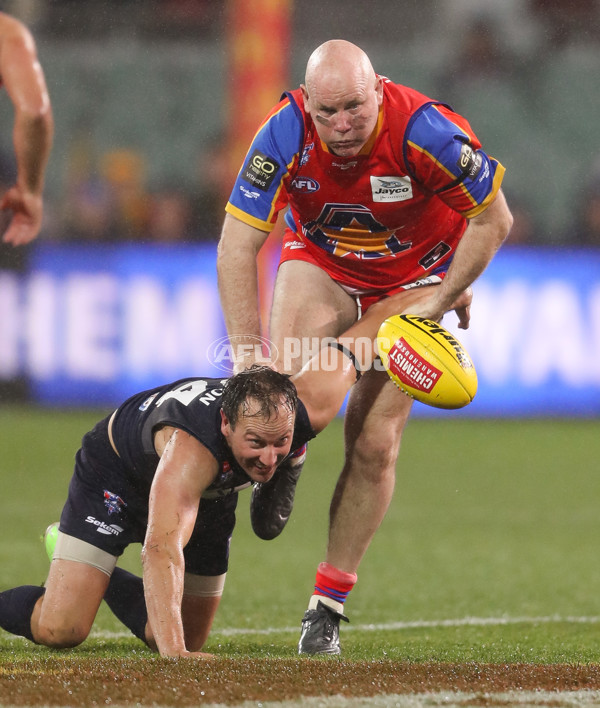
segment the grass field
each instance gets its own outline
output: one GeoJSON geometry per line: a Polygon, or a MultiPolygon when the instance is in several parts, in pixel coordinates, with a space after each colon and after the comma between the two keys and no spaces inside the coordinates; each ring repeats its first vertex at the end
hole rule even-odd
{"type": "MultiPolygon", "coordinates": [[[[372,675],[375,666],[518,665],[589,667],[590,686],[600,660],[600,503],[600,440],[598,421],[489,421],[453,420],[451,414],[435,421],[415,419],[408,426],[398,466],[398,481],[393,504],[360,569],[359,580],[346,606],[352,624],[342,626],[343,660],[296,659],[299,623],[312,588],[316,566],[324,556],[329,501],[341,462],[341,423],[337,421],[310,445],[309,458],[298,489],[294,514],[283,536],[271,542],[262,542],[251,534],[248,512],[249,492],[241,493],[225,594],[206,650],[231,669],[249,660],[272,672],[272,665],[293,667],[288,671],[320,671],[322,666],[372,675]]],[[[0,589],[43,582],[49,566],[39,539],[46,525],[59,517],[80,437],[105,411],[42,411],[32,408],[0,407],[2,437],[0,517],[0,589]]],[[[103,606],[92,637],[76,651],[55,653],[0,632],[0,704],[33,705],[33,700],[15,700],[13,677],[29,671],[52,675],[52,662],[125,662],[142,659],[154,666],[182,667],[154,657],[103,606]]],[[[140,571],[138,546],[126,554],[121,565],[140,571]]],[[[318,688],[306,681],[289,694],[319,696],[318,688]]],[[[259,689],[248,700],[271,700],[282,697],[259,689]]],[[[394,692],[392,683],[384,683],[361,696],[394,692]]],[[[143,697],[134,693],[123,704],[146,705],[143,697]]],[[[63,698],[61,705],[86,705],[63,698]]],[[[165,705],[193,705],[170,700],[165,705]]],[[[208,693],[197,704],[207,705],[208,693]]],[[[324,685],[323,696],[334,694],[324,685]]],[[[572,687],[589,686],[576,680],[572,687]]]]}

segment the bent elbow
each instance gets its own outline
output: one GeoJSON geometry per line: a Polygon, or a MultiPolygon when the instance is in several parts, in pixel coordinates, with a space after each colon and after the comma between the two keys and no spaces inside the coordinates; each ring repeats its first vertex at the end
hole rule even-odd
{"type": "Polygon", "coordinates": [[[508,237],[512,228],[513,222],[513,218],[509,211],[507,218],[499,225],[497,232],[496,245],[496,252],[504,244],[508,237]]]}
{"type": "Polygon", "coordinates": [[[505,212],[503,222],[500,228],[501,240],[501,244],[507,238],[512,228],[514,222],[514,218],[512,214],[508,208],[507,208],[505,212]]]}

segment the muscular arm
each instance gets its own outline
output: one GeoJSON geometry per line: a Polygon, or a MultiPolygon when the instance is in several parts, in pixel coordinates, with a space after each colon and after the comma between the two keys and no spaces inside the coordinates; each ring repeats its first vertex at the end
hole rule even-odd
{"type": "MultiPolygon", "coordinates": [[[[219,292],[227,330],[233,346],[244,345],[255,346],[261,333],[258,297],[257,266],[257,255],[268,234],[245,223],[227,213],[218,248],[217,267],[219,292]]],[[[248,356],[244,363],[239,364],[235,369],[240,370],[253,363],[252,358],[248,356]]]]}
{"type": "MultiPolygon", "coordinates": [[[[326,346],[315,355],[292,380],[305,407],[312,427],[315,433],[319,433],[328,425],[338,412],[347,393],[356,381],[356,369],[348,356],[335,347],[326,346]]],[[[442,286],[433,286],[429,288],[415,288],[397,293],[370,306],[365,314],[336,340],[353,354],[359,369],[363,372],[369,371],[378,353],[376,339],[380,325],[388,317],[404,311],[419,311],[431,298],[429,291],[438,290],[442,286]]],[[[472,295],[471,289],[467,287],[451,305],[457,309],[457,313],[462,309],[467,317],[472,295]]]]}
{"type": "Polygon", "coordinates": [[[12,221],[3,238],[5,242],[19,245],[27,243],[36,237],[41,226],[43,210],[42,198],[45,170],[51,148],[54,128],[51,106],[43,72],[38,60],[34,41],[30,33],[22,24],[11,17],[0,13],[0,75],[14,107],[14,119],[13,140],[18,171],[16,184],[3,197],[0,208],[12,210],[14,214],[12,221]]]}
{"type": "Polygon", "coordinates": [[[148,526],[142,553],[144,589],[150,627],[161,656],[206,656],[199,652],[188,652],[185,645],[181,606],[183,594],[185,565],[183,551],[193,531],[202,492],[213,480],[218,468],[216,460],[201,443],[184,431],[166,427],[157,436],[155,445],[161,457],[150,492],[148,526]]]}
{"type": "Polygon", "coordinates": [[[439,321],[444,313],[452,309],[461,295],[484,271],[507,236],[512,225],[512,217],[501,190],[486,210],[470,220],[466,230],[456,250],[453,260],[441,285],[432,290],[432,297],[406,311],[420,316],[439,321]]]}

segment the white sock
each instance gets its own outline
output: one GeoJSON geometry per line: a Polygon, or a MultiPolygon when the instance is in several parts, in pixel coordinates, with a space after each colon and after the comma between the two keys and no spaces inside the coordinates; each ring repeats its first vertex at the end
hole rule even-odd
{"type": "Polygon", "coordinates": [[[318,602],[320,602],[332,609],[336,612],[340,614],[344,614],[344,604],[334,600],[326,596],[314,594],[310,598],[308,606],[308,610],[313,610],[317,609],[318,602]]]}

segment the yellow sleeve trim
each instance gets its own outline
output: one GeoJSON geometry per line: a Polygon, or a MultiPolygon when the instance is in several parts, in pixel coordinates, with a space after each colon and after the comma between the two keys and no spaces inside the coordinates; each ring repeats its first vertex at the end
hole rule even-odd
{"type": "Polygon", "coordinates": [[[225,207],[225,211],[238,219],[244,223],[264,232],[270,233],[275,228],[275,224],[264,221],[250,215],[228,202],[225,207]]]}
{"type": "Polygon", "coordinates": [[[429,152],[425,149],[413,142],[408,139],[407,144],[419,152],[420,152],[426,156],[441,170],[447,174],[449,178],[455,180],[456,176],[440,162],[429,152]]]}
{"type": "Polygon", "coordinates": [[[467,212],[462,213],[464,217],[469,219],[478,215],[487,209],[487,208],[495,198],[501,186],[505,172],[505,168],[501,163],[497,163],[496,171],[494,177],[492,190],[482,203],[467,212]]]}

